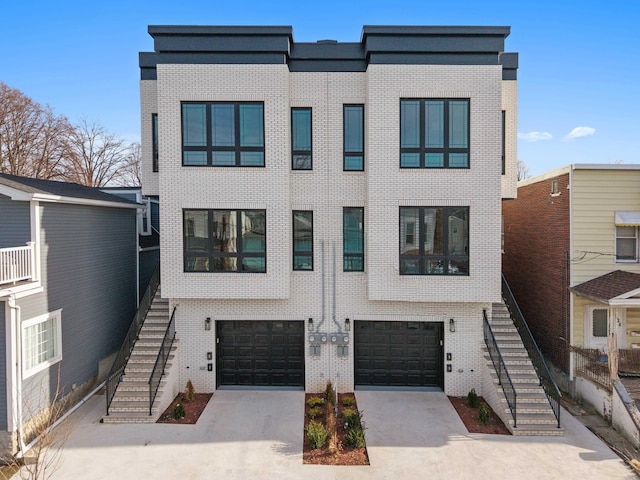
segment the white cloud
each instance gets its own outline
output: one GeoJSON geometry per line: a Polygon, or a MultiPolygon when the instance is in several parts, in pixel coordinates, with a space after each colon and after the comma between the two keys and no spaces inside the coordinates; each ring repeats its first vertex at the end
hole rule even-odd
{"type": "Polygon", "coordinates": [[[575,128],[563,138],[563,141],[569,141],[577,138],[589,136],[594,135],[596,130],[594,128],[586,126],[580,126],[575,128]]]}
{"type": "Polygon", "coordinates": [[[528,133],[518,132],[518,138],[525,141],[530,142],[534,142],[550,140],[554,137],[548,132],[541,132],[533,131],[528,133]]]}

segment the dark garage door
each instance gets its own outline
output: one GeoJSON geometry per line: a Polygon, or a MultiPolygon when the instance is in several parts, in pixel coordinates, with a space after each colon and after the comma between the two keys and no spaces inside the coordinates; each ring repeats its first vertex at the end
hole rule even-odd
{"type": "Polygon", "coordinates": [[[355,384],[361,386],[398,386],[437,387],[444,389],[443,380],[444,376],[443,353],[442,341],[443,337],[443,323],[410,322],[355,321],[355,384]]]}
{"type": "Polygon", "coordinates": [[[219,321],[216,323],[218,342],[216,351],[217,361],[217,385],[288,386],[304,386],[304,323],[300,321],[219,321]]]}

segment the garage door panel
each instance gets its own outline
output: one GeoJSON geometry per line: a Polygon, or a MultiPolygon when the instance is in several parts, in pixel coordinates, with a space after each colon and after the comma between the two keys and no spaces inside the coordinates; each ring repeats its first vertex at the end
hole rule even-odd
{"type": "Polygon", "coordinates": [[[443,323],[356,321],[354,331],[354,355],[355,381],[356,385],[421,386],[436,386],[443,389],[444,371],[443,349],[441,342],[443,335],[443,323]]]}
{"type": "Polygon", "coordinates": [[[217,321],[218,342],[216,352],[218,385],[292,386],[304,386],[304,321],[217,321]]]}

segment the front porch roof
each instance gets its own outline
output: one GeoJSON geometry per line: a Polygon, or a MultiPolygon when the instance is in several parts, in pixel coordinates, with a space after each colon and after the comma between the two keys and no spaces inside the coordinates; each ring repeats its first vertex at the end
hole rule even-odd
{"type": "Polygon", "coordinates": [[[569,288],[574,293],[590,300],[612,306],[640,306],[640,274],[617,270],[579,284],[569,288]]]}

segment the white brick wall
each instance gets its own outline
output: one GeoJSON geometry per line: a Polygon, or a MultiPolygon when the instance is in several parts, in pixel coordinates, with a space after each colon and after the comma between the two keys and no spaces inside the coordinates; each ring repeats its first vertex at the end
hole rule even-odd
{"type": "MultiPolygon", "coordinates": [[[[143,195],[151,196],[155,196],[159,195],[159,172],[153,172],[152,161],[152,114],[157,112],[157,89],[155,80],[141,80],[140,85],[141,111],[141,135],[142,165],[141,174],[143,195]]],[[[162,162],[162,158],[159,158],[159,162],[162,162]]]]}
{"type": "MultiPolygon", "coordinates": [[[[499,300],[500,282],[501,117],[503,97],[500,66],[424,66],[370,65],[367,73],[289,73],[286,65],[158,65],[157,110],[159,115],[162,289],[176,305],[176,329],[180,344],[178,362],[181,386],[190,378],[198,392],[215,390],[215,371],[207,372],[206,352],[215,351],[215,329],[204,331],[204,319],[221,320],[313,320],[322,332],[335,332],[345,320],[430,321],[445,322],[444,351],[452,354],[452,373],[445,373],[445,392],[464,396],[471,388],[482,389],[482,309],[499,300]],[[180,101],[263,101],[265,106],[265,168],[202,168],[181,166],[180,101]],[[182,212],[184,208],[264,208],[267,212],[267,274],[183,273],[182,212]],[[400,170],[399,165],[399,98],[471,98],[471,168],[467,170],[400,170]],[[398,271],[398,210],[400,205],[470,206],[470,277],[399,276],[398,271]],[[342,104],[365,103],[365,172],[342,172],[342,104]],[[365,209],[365,272],[342,273],[342,207],[362,205],[365,209]],[[290,110],[294,106],[313,107],[313,171],[290,171],[290,110]],[[291,210],[314,210],[314,272],[291,272],[291,210]],[[456,333],[449,333],[448,318],[456,319],[456,333]]],[[[307,391],[320,391],[329,379],[336,381],[339,392],[353,389],[353,341],[347,357],[338,357],[334,347],[323,345],[321,357],[311,357],[306,343],[305,376],[307,391]]],[[[142,81],[143,157],[150,173],[150,115],[154,107],[153,82],[142,81]]],[[[149,186],[145,193],[153,193],[153,175],[149,186]]]]}
{"type": "Polygon", "coordinates": [[[513,80],[502,80],[502,108],[505,112],[506,116],[505,131],[506,129],[505,140],[505,175],[502,176],[502,198],[517,198],[517,164],[518,160],[517,153],[517,143],[518,113],[517,109],[518,99],[517,81],[513,80]]]}

